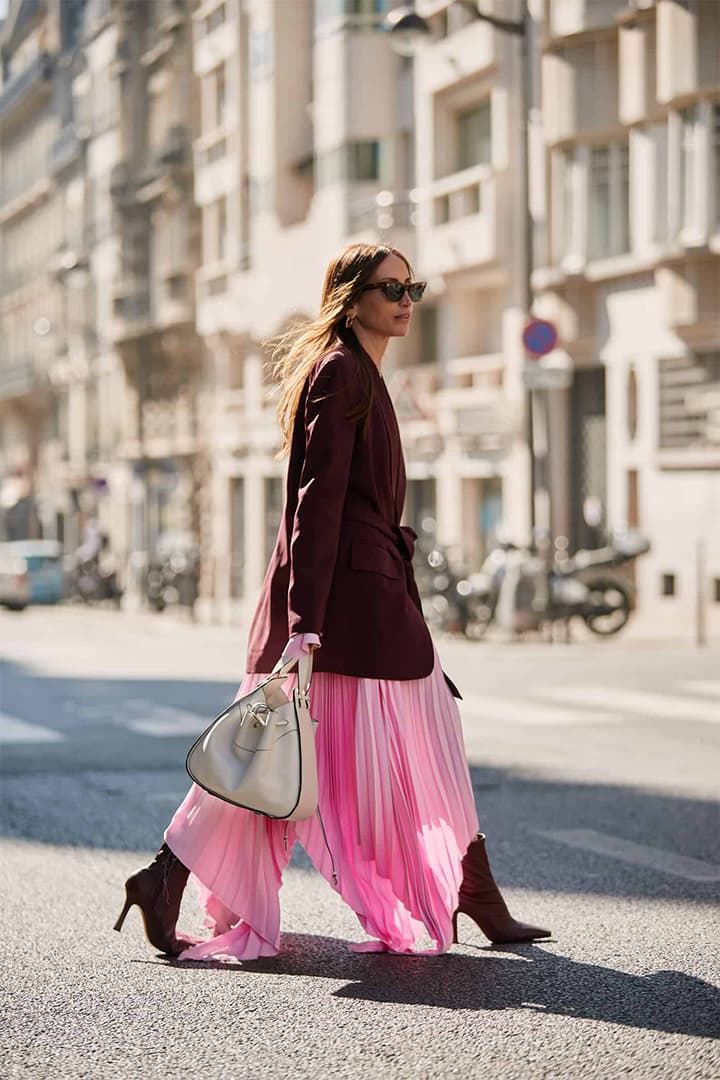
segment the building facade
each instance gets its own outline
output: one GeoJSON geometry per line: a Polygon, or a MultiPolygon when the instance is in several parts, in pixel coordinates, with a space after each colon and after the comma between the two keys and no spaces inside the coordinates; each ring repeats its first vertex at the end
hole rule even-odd
{"type": "Polygon", "coordinates": [[[720,6],[695,0],[529,0],[524,36],[516,32],[525,10],[521,0],[484,0],[476,6],[444,0],[416,0],[427,33],[413,56],[401,55],[381,25],[392,0],[77,0],[12,0],[2,35],[5,72],[0,107],[2,259],[0,400],[4,529],[63,530],[68,544],[90,513],[100,517],[131,583],[136,584],[161,533],[189,532],[201,551],[200,615],[241,621],[255,601],[282,509],[283,479],[267,364],[270,338],[317,311],[324,266],[342,245],[355,239],[386,240],[405,251],[429,288],[407,339],[388,349],[387,376],[403,430],[409,478],[406,520],[448,546],[458,563],[475,570],[500,535],[526,542],[534,517],[565,550],[595,544],[609,530],[639,527],[653,544],[636,569],[639,617],[689,636],[702,597],[711,632],[720,632],[720,6]],[[560,342],[548,362],[564,370],[563,388],[528,395],[522,332],[529,310],[556,323],[560,342]],[[31,225],[46,246],[37,250],[22,238],[31,225]],[[32,129],[33,155],[16,153],[32,129]]]}
{"type": "Polygon", "coordinates": [[[575,546],[589,541],[592,523],[583,518],[583,507],[598,508],[601,523],[611,528],[637,527],[651,538],[652,552],[636,564],[640,613],[652,626],[688,633],[703,599],[713,627],[717,630],[720,598],[720,241],[720,8],[714,4],[670,0],[592,3],[579,0],[548,0],[544,8],[542,110],[547,192],[547,227],[542,264],[535,273],[537,307],[556,321],[574,372],[573,386],[556,402],[556,531],[565,531],[575,546]]]}
{"type": "Polygon", "coordinates": [[[30,3],[12,5],[2,28],[2,84],[0,88],[0,483],[3,534],[10,539],[37,537],[63,529],[66,514],[72,519],[72,512],[54,486],[63,488],[71,468],[85,464],[70,446],[65,421],[70,404],[65,386],[81,377],[85,358],[83,344],[73,358],[76,368],[69,372],[76,313],[61,287],[59,254],[63,243],[67,203],[78,172],[78,148],[67,141],[70,81],[68,67],[79,32],[78,9],[73,5],[30,3]],[[63,367],[68,369],[67,379],[59,377],[63,367]]]}

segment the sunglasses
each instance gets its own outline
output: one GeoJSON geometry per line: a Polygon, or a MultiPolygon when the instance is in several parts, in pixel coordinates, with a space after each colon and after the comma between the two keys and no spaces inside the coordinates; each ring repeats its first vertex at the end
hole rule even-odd
{"type": "Polygon", "coordinates": [[[396,280],[390,280],[371,284],[364,287],[363,291],[369,291],[378,289],[382,290],[384,297],[392,302],[396,302],[400,301],[406,291],[411,301],[415,303],[421,301],[427,286],[427,282],[414,282],[407,284],[402,283],[396,280]]]}

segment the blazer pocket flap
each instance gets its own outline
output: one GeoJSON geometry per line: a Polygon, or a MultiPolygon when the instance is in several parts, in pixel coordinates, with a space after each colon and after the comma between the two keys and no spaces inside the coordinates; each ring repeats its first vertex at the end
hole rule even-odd
{"type": "Polygon", "coordinates": [[[377,545],[360,541],[353,541],[351,549],[351,569],[356,570],[381,574],[386,577],[394,579],[401,577],[402,569],[399,559],[395,558],[389,551],[377,545]]]}

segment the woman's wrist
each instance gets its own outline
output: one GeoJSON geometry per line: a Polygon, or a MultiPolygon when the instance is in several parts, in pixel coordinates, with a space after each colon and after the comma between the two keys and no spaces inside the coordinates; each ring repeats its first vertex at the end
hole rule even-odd
{"type": "Polygon", "coordinates": [[[303,633],[291,635],[283,651],[283,656],[289,659],[298,659],[302,656],[307,655],[319,648],[321,644],[319,635],[314,633],[303,633]]]}

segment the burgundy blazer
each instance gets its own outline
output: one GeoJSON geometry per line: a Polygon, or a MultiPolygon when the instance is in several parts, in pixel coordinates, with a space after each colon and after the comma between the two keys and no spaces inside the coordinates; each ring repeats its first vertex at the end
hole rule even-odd
{"type": "Polygon", "coordinates": [[[405,497],[406,477],[397,419],[385,382],[373,362],[339,343],[316,364],[303,390],[293,428],[283,517],[249,634],[247,671],[268,673],[279,658],[290,633],[320,633],[322,646],[314,655],[314,669],[360,677],[400,680],[419,679],[432,673],[434,649],[422,612],[411,563],[416,533],[399,524],[405,497]],[[359,399],[359,364],[370,363],[374,380],[373,404],[367,429],[347,417],[359,399]]]}

